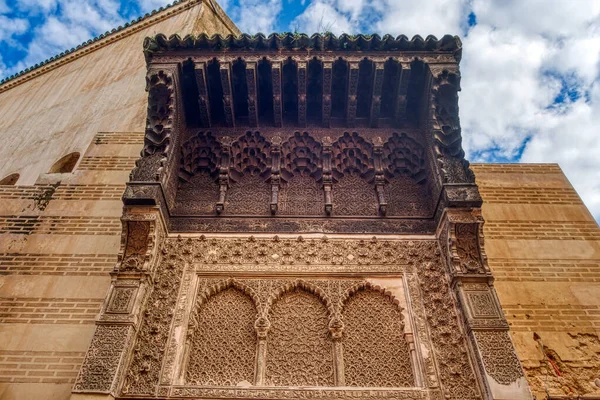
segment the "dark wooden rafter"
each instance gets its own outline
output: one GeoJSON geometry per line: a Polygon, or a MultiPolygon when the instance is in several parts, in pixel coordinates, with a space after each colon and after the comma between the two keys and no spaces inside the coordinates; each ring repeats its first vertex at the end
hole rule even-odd
{"type": "Polygon", "coordinates": [[[331,115],[332,105],[332,94],[333,60],[324,60],[322,67],[323,78],[322,80],[323,84],[322,115],[322,123],[324,127],[329,128],[330,126],[331,115]]]}
{"type": "Polygon", "coordinates": [[[206,65],[203,61],[199,63],[195,63],[195,67],[194,72],[199,95],[198,98],[199,111],[201,126],[207,128],[211,126],[210,105],[208,92],[206,78],[206,65]]]}
{"type": "Polygon", "coordinates": [[[235,126],[235,120],[233,100],[232,90],[231,75],[231,62],[220,62],[219,69],[220,76],[223,93],[223,101],[225,125],[229,127],[235,126]]]}
{"type": "Polygon", "coordinates": [[[369,123],[370,127],[375,128],[379,127],[379,120],[381,108],[381,98],[384,78],[384,74],[385,60],[376,60],[374,63],[375,67],[373,89],[372,94],[372,98],[370,114],[370,119],[369,123]]]}
{"type": "Polygon", "coordinates": [[[407,95],[408,88],[410,77],[411,69],[410,64],[406,63],[400,63],[400,67],[396,100],[394,111],[394,118],[397,123],[402,122],[406,117],[407,95]]]}
{"type": "Polygon", "coordinates": [[[298,98],[298,125],[302,127],[306,127],[307,121],[307,70],[308,62],[301,61],[297,62],[297,66],[298,98]]]}
{"type": "Polygon", "coordinates": [[[248,91],[248,118],[250,127],[258,127],[258,104],[257,95],[258,91],[257,82],[257,62],[254,60],[246,60],[246,79],[248,91]]]}
{"type": "Polygon", "coordinates": [[[360,63],[357,61],[349,61],[348,64],[348,70],[346,114],[346,122],[348,127],[354,127],[356,122],[357,100],[358,91],[359,73],[359,67],[360,63]]]}
{"type": "Polygon", "coordinates": [[[273,93],[273,122],[275,127],[282,127],[282,113],[283,115],[282,106],[282,61],[272,61],[271,64],[272,87],[273,93]]]}

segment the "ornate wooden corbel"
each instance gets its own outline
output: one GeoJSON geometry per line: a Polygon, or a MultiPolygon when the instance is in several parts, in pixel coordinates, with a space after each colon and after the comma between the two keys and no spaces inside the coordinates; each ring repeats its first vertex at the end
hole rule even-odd
{"type": "Polygon", "coordinates": [[[332,185],[333,181],[332,172],[332,165],[331,161],[332,153],[332,142],[331,138],[327,136],[322,139],[322,143],[323,171],[322,182],[323,180],[324,197],[325,211],[327,215],[331,215],[332,211],[332,185]]]}
{"type": "Polygon", "coordinates": [[[384,170],[382,161],[383,153],[383,139],[380,137],[376,137],[373,141],[374,148],[373,150],[375,173],[375,187],[377,195],[379,206],[379,211],[380,215],[385,216],[387,209],[387,203],[384,191],[385,183],[384,170]]]}
{"type": "Polygon", "coordinates": [[[281,137],[274,137],[271,142],[272,142],[271,153],[271,190],[272,190],[271,194],[270,211],[272,215],[276,215],[278,208],[278,197],[280,185],[281,178],[280,174],[281,156],[281,137]]]}
{"type": "Polygon", "coordinates": [[[215,209],[217,214],[221,214],[224,210],[226,198],[226,193],[229,186],[229,170],[231,154],[231,144],[228,138],[222,138],[221,143],[222,149],[220,162],[219,167],[219,199],[216,205],[215,209]]]}

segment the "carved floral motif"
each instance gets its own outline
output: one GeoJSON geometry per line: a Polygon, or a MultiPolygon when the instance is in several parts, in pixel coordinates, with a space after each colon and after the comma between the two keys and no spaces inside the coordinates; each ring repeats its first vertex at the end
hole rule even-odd
{"type": "Polygon", "coordinates": [[[523,376],[523,371],[519,360],[515,352],[508,331],[474,331],[473,333],[476,339],[478,348],[480,352],[487,373],[500,384],[507,385],[513,383],[523,376]]]}

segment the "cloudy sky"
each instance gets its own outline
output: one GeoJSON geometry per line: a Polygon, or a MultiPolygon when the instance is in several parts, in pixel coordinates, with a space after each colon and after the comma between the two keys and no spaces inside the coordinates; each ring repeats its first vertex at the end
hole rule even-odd
{"type": "MultiPolygon", "coordinates": [[[[441,36],[448,33],[459,35],[463,42],[461,116],[465,149],[471,162],[558,162],[595,217],[600,220],[600,91],[600,0],[220,0],[221,4],[241,30],[250,33],[296,31],[311,33],[328,30],[337,33],[367,33],[441,36]]],[[[166,3],[159,0],[0,0],[0,79],[63,51],[166,3]]]]}

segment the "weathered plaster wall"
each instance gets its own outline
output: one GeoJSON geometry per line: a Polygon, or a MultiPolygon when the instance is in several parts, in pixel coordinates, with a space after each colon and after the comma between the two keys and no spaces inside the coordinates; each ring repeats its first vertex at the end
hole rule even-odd
{"type": "Polygon", "coordinates": [[[115,265],[120,241],[121,196],[130,171],[142,147],[146,112],[145,63],[142,51],[142,38],[158,33],[238,33],[227,17],[217,16],[205,3],[197,2],[181,12],[168,15],[170,8],[141,22],[149,24],[142,29],[74,60],[10,88],[10,81],[0,87],[0,179],[11,173],[20,173],[19,186],[0,186],[0,399],[68,399],[77,373],[94,331],[94,320],[100,309],[110,282],[109,273],[115,265]],[[76,151],[83,156],[73,174],[43,176],[61,156],[76,151]],[[42,182],[62,181],[56,189],[42,182]]]}
{"type": "Polygon", "coordinates": [[[600,229],[558,166],[554,164],[477,164],[473,166],[484,202],[483,213],[485,220],[485,245],[491,269],[496,279],[495,286],[508,321],[516,348],[523,365],[531,387],[538,399],[545,399],[546,387],[551,395],[600,395],[600,372],[600,229]]]}
{"type": "Polygon", "coordinates": [[[122,33],[121,39],[82,56],[14,87],[10,81],[0,87],[0,135],[3,145],[0,151],[0,179],[12,173],[21,174],[18,184],[27,185],[35,183],[39,175],[48,171],[52,164],[65,155],[75,151],[83,154],[94,135],[99,132],[118,132],[143,131],[145,125],[147,98],[145,91],[145,61],[141,50],[144,37],[160,33],[185,35],[191,33],[240,33],[224,14],[218,15],[204,2],[191,1],[176,6],[182,8],[191,3],[192,7],[166,17],[173,9],[168,9],[136,25],[148,23],[142,30],[126,35],[136,29],[135,25],[122,33]],[[165,19],[153,24],[149,22],[161,18],[165,19]]]}

